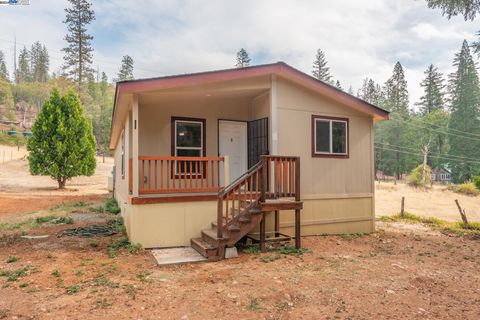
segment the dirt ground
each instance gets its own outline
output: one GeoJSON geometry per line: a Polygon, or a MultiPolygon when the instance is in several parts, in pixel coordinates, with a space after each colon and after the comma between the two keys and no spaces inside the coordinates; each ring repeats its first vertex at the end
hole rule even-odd
{"type": "Polygon", "coordinates": [[[272,252],[261,254],[241,252],[239,258],[217,262],[165,267],[158,267],[148,250],[133,255],[123,251],[113,258],[109,256],[107,247],[119,236],[95,238],[56,237],[61,230],[96,223],[105,216],[84,211],[75,213],[75,224],[48,226],[30,231],[28,235],[49,235],[44,239],[23,239],[11,232],[0,238],[0,273],[29,268],[16,279],[10,281],[6,276],[0,277],[0,318],[11,319],[477,319],[480,312],[480,248],[477,240],[461,237],[444,235],[421,226],[396,223],[379,223],[379,232],[369,235],[308,237],[303,239],[303,246],[311,250],[300,256],[285,255],[272,252]],[[7,263],[7,258],[17,256],[18,261],[7,263]]]}
{"type": "Polygon", "coordinates": [[[402,196],[405,197],[405,211],[418,215],[434,217],[449,221],[456,221],[460,220],[460,215],[457,207],[454,201],[457,199],[466,212],[470,221],[480,221],[480,196],[467,196],[449,191],[446,186],[434,185],[432,189],[425,190],[418,188],[413,188],[403,183],[398,183],[395,185],[391,182],[375,183],[376,189],[375,199],[376,207],[376,215],[381,216],[397,214],[400,210],[402,196]]]}
{"type": "Polygon", "coordinates": [[[31,213],[53,207],[61,203],[65,203],[100,199],[104,197],[108,194],[107,185],[107,178],[110,174],[113,164],[113,158],[107,158],[104,164],[102,158],[98,156],[96,172],[93,177],[77,177],[67,182],[67,188],[64,190],[57,190],[57,183],[51,178],[44,176],[30,176],[28,168],[28,161],[25,159],[21,159],[0,163],[0,223],[8,221],[17,218],[19,214],[26,213],[31,213]]]}

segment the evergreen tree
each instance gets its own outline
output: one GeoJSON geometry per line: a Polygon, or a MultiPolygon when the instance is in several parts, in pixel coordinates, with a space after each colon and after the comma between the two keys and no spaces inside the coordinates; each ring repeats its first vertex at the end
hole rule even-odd
{"type": "Polygon", "coordinates": [[[8,82],[9,78],[9,77],[6,65],[5,57],[4,52],[0,50],[0,79],[7,80],[8,82]]]}
{"type": "Polygon", "coordinates": [[[66,15],[66,20],[63,22],[67,25],[68,33],[65,37],[68,46],[62,49],[65,53],[64,60],[64,68],[65,74],[76,82],[78,88],[82,88],[81,87],[88,74],[94,72],[91,66],[92,62],[92,53],[93,49],[91,45],[92,36],[87,33],[87,27],[95,18],[94,11],[90,8],[91,4],[85,0],[69,0],[71,7],[65,9],[66,15]]]}
{"type": "Polygon", "coordinates": [[[445,105],[444,94],[443,89],[444,91],[443,77],[436,67],[430,65],[424,73],[426,77],[419,85],[424,89],[424,95],[420,98],[420,102],[418,103],[420,114],[424,115],[437,110],[443,110],[445,105]]]}
{"type": "Polygon", "coordinates": [[[480,11],[480,0],[426,0],[429,8],[439,8],[442,10],[442,14],[447,16],[449,20],[453,16],[459,15],[459,14],[463,16],[465,20],[473,20],[480,11]]]}
{"type": "Polygon", "coordinates": [[[246,50],[243,48],[241,48],[237,53],[235,66],[238,68],[248,67],[250,64],[251,59],[250,59],[248,54],[246,50]]]}
{"type": "Polygon", "coordinates": [[[105,97],[107,93],[108,85],[108,78],[104,71],[103,73],[102,71],[101,75],[100,90],[102,97],[105,97]]]}
{"type": "Polygon", "coordinates": [[[409,97],[407,85],[402,65],[398,61],[394,67],[392,76],[387,81],[385,85],[386,104],[385,106],[389,111],[399,113],[404,119],[408,119],[409,109],[409,97]]]}
{"type": "Polygon", "coordinates": [[[317,79],[325,82],[332,83],[332,77],[329,72],[329,67],[327,67],[327,61],[324,52],[320,49],[318,49],[316,55],[313,65],[312,75],[317,79]]]}
{"type": "Polygon", "coordinates": [[[379,106],[383,103],[382,96],[382,91],[380,85],[376,84],[373,79],[365,78],[363,81],[362,86],[359,90],[357,96],[363,100],[369,103],[379,106]]]}
{"type": "MultiPolygon", "coordinates": [[[[480,135],[480,85],[476,66],[471,55],[468,43],[464,40],[461,50],[456,56],[454,60],[454,65],[458,69],[451,77],[451,86],[452,90],[451,95],[451,119],[449,125],[449,129],[480,135]]],[[[468,140],[468,142],[460,135],[451,135],[450,140],[450,149],[449,154],[452,156],[473,159],[480,159],[480,143],[475,140],[468,140]]],[[[452,172],[452,178],[456,183],[468,180],[474,175],[479,173],[479,166],[471,163],[462,163],[459,161],[451,164],[452,172]]]]}
{"type": "Polygon", "coordinates": [[[45,83],[48,79],[49,61],[49,56],[46,47],[37,41],[32,46],[30,52],[30,67],[32,79],[33,81],[45,83]]]}
{"type": "Polygon", "coordinates": [[[121,67],[118,74],[118,81],[132,80],[134,79],[133,72],[134,64],[133,59],[128,55],[126,55],[122,57],[121,67]]]}
{"type": "Polygon", "coordinates": [[[18,69],[16,73],[17,79],[15,79],[16,83],[18,84],[31,81],[30,62],[30,55],[26,47],[24,45],[24,48],[20,51],[19,56],[18,69]]]}
{"type": "Polygon", "coordinates": [[[376,140],[379,144],[381,154],[381,161],[378,165],[385,172],[391,174],[395,174],[396,178],[400,179],[403,173],[407,172],[405,153],[401,152],[395,147],[383,150],[385,145],[404,146],[405,123],[409,120],[409,102],[407,84],[401,64],[397,62],[394,67],[392,76],[386,81],[384,91],[385,95],[382,106],[391,112],[389,121],[379,124],[376,128],[376,140]]]}
{"type": "Polygon", "coordinates": [[[335,85],[338,89],[343,90],[343,89],[339,80],[336,80],[335,85]]]}
{"type": "Polygon", "coordinates": [[[45,103],[32,129],[33,136],[28,141],[30,171],[32,175],[48,175],[57,181],[60,189],[64,188],[67,180],[75,176],[84,175],[90,176],[94,173],[96,164],[95,153],[95,142],[90,121],[85,118],[79,98],[72,90],[62,97],[57,89],[54,89],[49,99],[45,103]]]}

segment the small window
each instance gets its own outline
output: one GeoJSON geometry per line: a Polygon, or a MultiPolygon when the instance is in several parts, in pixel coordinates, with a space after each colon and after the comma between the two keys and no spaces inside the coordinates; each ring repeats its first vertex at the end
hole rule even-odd
{"type": "Polygon", "coordinates": [[[315,116],[312,116],[312,157],[335,157],[348,158],[348,119],[344,118],[338,118],[315,116]]]}
{"type": "Polygon", "coordinates": [[[125,138],[124,131],[122,131],[121,136],[121,175],[123,179],[125,176],[125,138]]]}
{"type": "MultiPolygon", "coordinates": [[[[200,157],[205,156],[206,150],[205,145],[206,119],[181,118],[173,117],[172,120],[172,156],[187,157],[200,157]]],[[[187,169],[185,163],[181,162],[175,165],[175,173],[178,174],[186,173],[190,168],[187,169]]],[[[201,172],[191,172],[197,175],[201,174],[201,172]]],[[[202,171],[202,168],[198,168],[199,171],[202,171]]]]}

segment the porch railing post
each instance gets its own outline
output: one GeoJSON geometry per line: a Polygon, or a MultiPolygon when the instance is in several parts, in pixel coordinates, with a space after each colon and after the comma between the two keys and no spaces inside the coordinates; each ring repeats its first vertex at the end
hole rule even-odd
{"type": "Polygon", "coordinates": [[[223,200],[222,196],[220,196],[218,197],[217,208],[217,238],[223,238],[223,200]]]}
{"type": "Polygon", "coordinates": [[[229,173],[229,156],[225,156],[227,155],[223,156],[224,160],[223,159],[224,165],[224,187],[226,187],[228,186],[230,182],[229,173]]]}
{"type": "Polygon", "coordinates": [[[261,186],[260,202],[265,202],[266,198],[267,181],[268,161],[267,157],[265,156],[261,156],[262,167],[261,172],[261,182],[260,184],[261,186]]]}

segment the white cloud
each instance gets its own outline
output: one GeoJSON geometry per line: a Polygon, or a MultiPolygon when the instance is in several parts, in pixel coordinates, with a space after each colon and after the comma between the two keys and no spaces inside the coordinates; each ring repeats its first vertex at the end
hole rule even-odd
{"type": "MultiPolygon", "coordinates": [[[[402,1],[390,0],[293,0],[287,1],[265,0],[261,1],[185,0],[141,1],[143,2],[103,0],[93,3],[97,18],[91,28],[94,37],[96,63],[112,77],[117,70],[122,55],[129,54],[134,58],[137,78],[233,67],[235,54],[243,46],[253,58],[253,63],[264,63],[282,60],[309,74],[317,47],[325,51],[333,75],[346,89],[350,84],[355,88],[359,87],[364,77],[371,77],[382,83],[390,76],[394,63],[399,59],[405,67],[413,104],[421,94],[418,84],[427,66],[432,62],[446,73],[450,72],[453,55],[460,47],[463,38],[471,39],[478,26],[473,23],[465,22],[460,18],[448,20],[437,11],[426,8],[424,1],[406,0],[402,1]]],[[[0,8],[0,39],[13,39],[14,29],[20,42],[30,43],[36,40],[45,42],[56,60],[52,60],[52,65],[57,68],[61,63],[61,50],[65,28],[62,23],[66,1],[41,0],[22,10],[0,8]]],[[[0,42],[0,49],[11,51],[11,43],[0,42]]]]}

